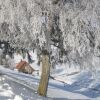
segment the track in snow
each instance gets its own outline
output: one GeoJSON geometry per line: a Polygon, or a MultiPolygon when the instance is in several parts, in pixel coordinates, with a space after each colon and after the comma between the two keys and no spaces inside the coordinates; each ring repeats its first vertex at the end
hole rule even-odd
{"type": "Polygon", "coordinates": [[[2,75],[1,73],[0,78],[0,100],[52,100],[52,99],[39,96],[40,95],[36,94],[36,90],[30,86],[28,86],[28,83],[23,82],[19,79],[17,79],[8,75],[3,75],[5,74],[2,75]]]}

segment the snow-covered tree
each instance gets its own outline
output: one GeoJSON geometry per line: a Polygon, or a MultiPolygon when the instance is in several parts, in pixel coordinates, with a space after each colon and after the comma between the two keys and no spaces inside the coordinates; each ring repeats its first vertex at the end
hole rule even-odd
{"type": "MultiPolygon", "coordinates": [[[[61,58],[61,55],[64,55],[66,61],[71,62],[68,64],[74,63],[79,65],[81,69],[91,69],[92,73],[96,71],[94,70],[100,66],[100,33],[99,35],[100,29],[100,1],[98,0],[0,0],[0,40],[3,41],[3,40],[9,42],[9,43],[13,48],[17,48],[31,50],[29,49],[37,48],[41,50],[43,54],[47,56],[49,52],[50,57],[51,56],[50,54],[53,50],[50,45],[54,45],[58,50],[60,57],[59,55],[57,59],[55,56],[56,60],[61,58]]],[[[50,65],[48,68],[49,69],[50,65]]]]}
{"type": "Polygon", "coordinates": [[[92,69],[92,71],[95,70],[95,67],[98,68],[100,63],[100,61],[96,61],[95,63],[94,59],[99,59],[99,51],[100,53],[99,46],[99,39],[100,35],[99,34],[100,24],[99,16],[100,16],[99,12],[100,6],[99,8],[100,3],[99,0],[68,0],[70,1],[65,1],[63,8],[61,9],[60,16],[60,28],[63,34],[64,39],[63,43],[65,50],[69,51],[68,56],[69,60],[79,64],[81,68],[92,69]]]}

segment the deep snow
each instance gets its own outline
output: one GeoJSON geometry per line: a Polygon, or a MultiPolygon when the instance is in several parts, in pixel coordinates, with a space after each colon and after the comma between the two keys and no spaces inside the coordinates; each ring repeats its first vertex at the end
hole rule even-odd
{"type": "MultiPolygon", "coordinates": [[[[88,71],[81,71],[83,72],[73,75],[69,76],[63,75],[65,74],[56,77],[55,76],[56,80],[51,79],[49,80],[49,84],[47,96],[53,98],[55,99],[53,100],[62,100],[71,99],[76,100],[74,99],[79,100],[77,99],[82,100],[99,100],[100,98],[100,81],[98,80],[95,85],[94,87],[90,87],[90,85],[94,82],[91,75],[88,71]],[[59,80],[62,80],[67,83],[64,83],[60,82],[59,80]]],[[[22,73],[21,73],[7,69],[3,68],[1,68],[0,71],[1,73],[5,73],[9,76],[13,76],[14,79],[14,77],[28,83],[32,88],[36,91],[38,86],[39,80],[40,79],[39,76],[35,76],[29,75],[22,73]]],[[[23,95],[26,95],[26,93],[23,93],[23,95]]],[[[22,88],[20,85],[19,88],[22,88]]],[[[100,73],[100,71],[99,73],[98,76],[100,73]]],[[[29,100],[31,100],[30,98],[29,100]]]]}
{"type": "Polygon", "coordinates": [[[12,81],[8,78],[6,78],[3,76],[1,76],[0,79],[0,100],[50,100],[52,99],[45,98],[40,96],[36,94],[31,90],[28,88],[23,86],[23,85],[15,83],[17,82],[12,81]]]}
{"type": "MultiPolygon", "coordinates": [[[[100,100],[100,70],[98,69],[95,78],[93,78],[91,72],[89,70],[85,70],[81,71],[80,70],[78,67],[74,68],[75,67],[68,68],[70,67],[65,67],[68,65],[62,65],[58,64],[60,65],[56,65],[56,69],[51,72],[51,76],[53,76],[55,80],[54,81],[51,77],[49,80],[49,84],[48,89],[47,96],[54,99],[55,100],[75,100],[100,100]]],[[[18,72],[15,70],[13,70],[7,69],[2,66],[0,66],[0,73],[5,74],[6,74],[5,78],[2,78],[5,80],[0,80],[0,97],[2,98],[6,98],[6,96],[4,95],[2,95],[2,88],[5,83],[7,86],[10,85],[12,89],[10,90],[10,94],[4,88],[3,93],[6,94],[8,93],[9,95],[7,95],[7,99],[1,99],[4,100],[16,100],[17,97],[22,99],[21,100],[24,100],[27,98],[26,100],[30,100],[31,97],[34,97],[32,100],[40,100],[45,99],[41,98],[38,98],[40,97],[36,94],[36,96],[34,96],[34,91],[35,91],[36,92],[39,84],[40,76],[38,74],[30,75],[19,72],[18,72]],[[21,91],[19,92],[22,92],[23,96],[19,93],[17,92],[20,90],[18,90],[17,86],[18,88],[23,90],[25,87],[21,85],[21,83],[24,84],[25,86],[29,86],[28,88],[31,88],[32,91],[26,89],[25,91],[21,91]],[[11,95],[13,95],[13,98],[9,99],[11,95]],[[13,83],[9,81],[9,80],[13,80],[14,81],[13,83]],[[17,82],[18,84],[14,84],[14,82],[17,82]],[[31,91],[29,92],[27,93],[27,92],[26,90],[31,91]],[[19,84],[20,82],[20,85],[17,85],[19,84]],[[13,89],[15,90],[13,91],[12,91],[13,89]],[[10,82],[10,84],[8,83],[10,82]],[[27,95],[27,97],[25,96],[27,95]],[[18,81],[19,80],[21,81],[18,81]]],[[[36,61],[30,65],[37,70],[41,69],[40,68],[37,64],[37,56],[34,54],[30,54],[32,55],[32,59],[36,61]]],[[[22,58],[18,56],[15,56],[15,62],[20,61],[18,60],[22,58]]],[[[27,59],[23,59],[26,60],[27,62],[27,59]]],[[[20,99],[17,99],[18,100],[20,99]]]]}

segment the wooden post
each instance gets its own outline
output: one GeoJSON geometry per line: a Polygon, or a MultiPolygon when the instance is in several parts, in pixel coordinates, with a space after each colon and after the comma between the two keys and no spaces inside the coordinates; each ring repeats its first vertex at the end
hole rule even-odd
{"type": "Polygon", "coordinates": [[[41,57],[42,67],[42,72],[40,81],[39,85],[38,90],[39,95],[44,96],[46,96],[47,92],[48,84],[50,71],[49,57],[50,56],[46,53],[42,53],[42,59],[41,57]]]}

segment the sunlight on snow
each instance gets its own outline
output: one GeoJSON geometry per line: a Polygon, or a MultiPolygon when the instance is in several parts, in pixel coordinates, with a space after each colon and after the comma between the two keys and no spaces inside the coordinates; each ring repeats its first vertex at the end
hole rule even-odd
{"type": "Polygon", "coordinates": [[[21,96],[17,95],[16,95],[14,99],[15,100],[23,100],[21,96]]]}

